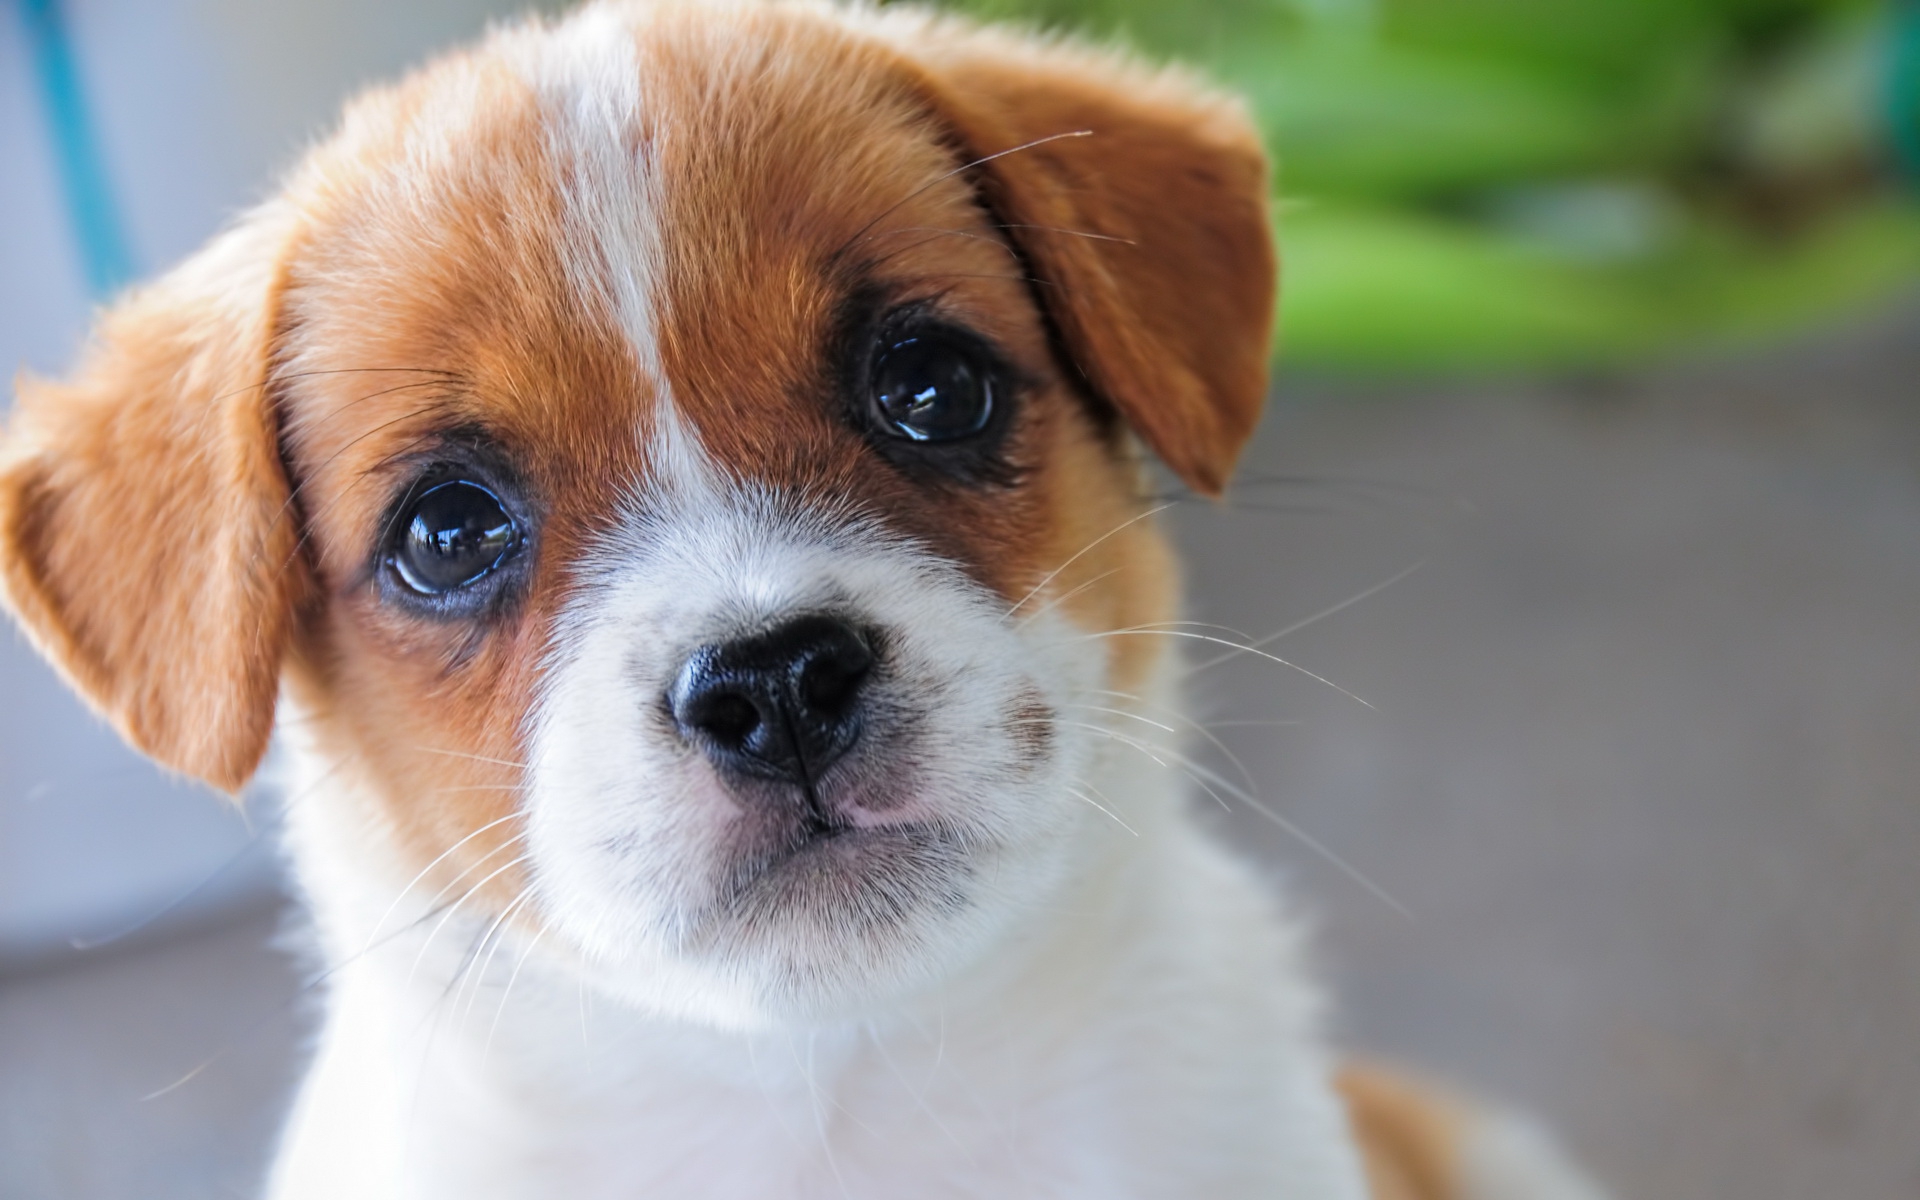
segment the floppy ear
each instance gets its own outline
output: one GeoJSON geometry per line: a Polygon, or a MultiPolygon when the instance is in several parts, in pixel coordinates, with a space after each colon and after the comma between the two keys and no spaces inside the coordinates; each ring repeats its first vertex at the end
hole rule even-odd
{"type": "Polygon", "coordinates": [[[233,792],[246,782],[265,752],[272,725],[279,670],[304,577],[265,384],[281,263],[293,218],[270,207],[256,212],[165,278],[129,296],[103,315],[79,371],[63,384],[21,378],[15,412],[0,446],[0,595],[38,649],[128,741],[164,765],[233,792]]]}
{"type": "Polygon", "coordinates": [[[1278,270],[1268,217],[1268,170],[1260,139],[1241,105],[1170,71],[1152,71],[1111,54],[941,22],[902,44],[928,74],[938,108],[978,167],[979,186],[1039,280],[1035,290],[1057,328],[1066,352],[1086,380],[1186,482],[1203,493],[1219,494],[1257,421],[1265,392],[1278,270]]]}

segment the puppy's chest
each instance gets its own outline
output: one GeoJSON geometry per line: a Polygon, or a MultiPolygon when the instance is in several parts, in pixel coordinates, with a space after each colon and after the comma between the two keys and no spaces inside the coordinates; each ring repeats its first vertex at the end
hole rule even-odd
{"type": "Polygon", "coordinates": [[[416,1168],[447,1194],[468,1197],[562,1195],[588,1200],[679,1195],[760,1200],[766,1197],[1002,1197],[1012,1195],[1109,1196],[1133,1193],[1113,1172],[1125,1162],[1136,1183],[1156,1150],[1122,1134],[1110,1097],[1077,1083],[1088,1064],[1026,1056],[1029,1072],[1019,1075],[960,1047],[942,1044],[938,1028],[883,1041],[864,1031],[835,1036],[768,1034],[719,1049],[693,1034],[681,1045],[638,1047],[625,1038],[596,1035],[589,1015],[584,1045],[574,1027],[575,1052],[561,1056],[546,1046],[538,1081],[516,1079],[511,1068],[476,1079],[468,1062],[421,1080],[416,1168]]]}

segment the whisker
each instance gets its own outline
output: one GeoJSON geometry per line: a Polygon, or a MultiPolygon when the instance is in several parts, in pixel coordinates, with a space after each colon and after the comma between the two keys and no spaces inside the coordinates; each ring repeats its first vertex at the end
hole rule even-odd
{"type": "MultiPolygon", "coordinates": [[[[315,475],[325,469],[364,440],[394,425],[416,417],[425,415],[444,403],[447,397],[441,396],[433,402],[394,419],[374,426],[349,441],[312,468],[315,475]]],[[[445,387],[448,381],[437,378],[397,385],[360,396],[342,407],[342,411],[370,400],[404,391],[432,387],[445,387]]],[[[276,523],[289,512],[304,492],[310,478],[290,487],[288,496],[276,513],[274,519],[276,523]]]]}
{"type": "Polygon", "coordinates": [[[487,875],[463,894],[460,900],[447,910],[422,944],[409,970],[403,991],[410,991],[415,977],[428,951],[439,935],[465,902],[498,876],[523,864],[531,858],[531,854],[521,854],[487,875]]]}
{"type": "Polygon", "coordinates": [[[1211,630],[1249,640],[1254,636],[1236,627],[1218,623],[1181,619],[1172,620],[1145,622],[1100,632],[1112,633],[1154,632],[1182,628],[1211,630]]]}
{"type": "Polygon", "coordinates": [[[1154,703],[1133,694],[1106,689],[1093,689],[1099,693],[1114,696],[1147,706],[1165,713],[1196,731],[1211,744],[1238,770],[1248,789],[1258,791],[1258,784],[1252,773],[1233,751],[1205,725],[1167,706],[1154,703]]]}
{"type": "MultiPolygon", "coordinates": [[[[832,1140],[828,1137],[826,1123],[826,1105],[835,1102],[829,1097],[825,1097],[818,1083],[815,1070],[816,1031],[809,1030],[807,1036],[807,1052],[803,1061],[789,1033],[789,1051],[800,1070],[810,1098],[818,1147],[834,1177],[844,1200],[851,1200],[852,1194],[835,1155],[832,1140]]],[[[855,1115],[842,1108],[854,1121],[869,1133],[874,1132],[855,1115]]]]}
{"type": "MultiPolygon", "coordinates": [[[[485,976],[506,934],[505,926],[512,916],[532,898],[532,888],[523,888],[521,892],[504,908],[482,937],[480,945],[485,951],[484,958],[476,961],[471,970],[464,973],[473,980],[465,1014],[461,1019],[463,1027],[471,1017],[485,983],[485,976]],[[489,938],[492,944],[488,947],[489,938]]],[[[456,979],[452,1002],[453,1008],[459,1005],[459,979],[456,979]]]]}
{"type": "Polygon", "coordinates": [[[1065,592],[1057,594],[1042,605],[1027,614],[1016,623],[1016,628],[1023,628],[1031,624],[1034,620],[1068,600],[1118,573],[1118,567],[1101,573],[1065,592]]]}
{"type": "MultiPolygon", "coordinates": [[[[391,427],[424,416],[447,403],[446,397],[442,398],[388,421],[380,423],[358,435],[314,468],[315,474],[323,470],[360,443],[391,427]]],[[[295,483],[270,522],[269,529],[276,527],[289,515],[311,481],[311,476],[295,483]]],[[[292,550],[276,569],[276,574],[290,569],[299,556],[299,552],[312,536],[313,531],[310,527],[302,531],[292,550]]],[[[258,565],[265,548],[257,549],[249,563],[249,570],[258,565]]],[[[424,381],[404,387],[432,386],[440,381],[424,381]]]]}
{"type": "Polygon", "coordinates": [[[1006,253],[1018,263],[1023,261],[1015,250],[1000,239],[965,230],[947,229],[925,226],[904,226],[875,233],[871,237],[883,237],[906,233],[924,233],[928,236],[873,259],[870,265],[877,265],[936,241],[943,237],[955,237],[986,243],[1006,253]]]}
{"type": "Polygon", "coordinates": [[[1053,288],[1065,292],[1065,287],[1056,281],[1025,273],[1004,274],[985,272],[927,272],[924,278],[955,279],[979,279],[999,281],[1017,282],[1053,288]]]}
{"type": "Polygon", "coordinates": [[[953,1145],[971,1160],[973,1165],[978,1165],[975,1149],[960,1140],[929,1103],[925,1095],[932,1081],[917,1087],[909,1080],[889,1051],[874,1022],[870,1019],[863,1023],[870,1044],[888,1070],[914,1100],[916,1107],[953,1145]]]}
{"type": "Polygon", "coordinates": [[[1173,727],[1121,709],[1081,703],[1072,703],[1069,707],[1122,717],[1138,721],[1170,734],[1177,735],[1177,731],[1173,727]]]}
{"type": "Polygon", "coordinates": [[[1064,791],[1075,798],[1083,801],[1109,818],[1131,835],[1137,838],[1141,835],[1110,808],[1098,802],[1071,785],[1065,785],[1064,791]]]}
{"type": "MultiPolygon", "coordinates": [[[[1024,260],[1016,249],[1003,240],[966,230],[919,226],[904,226],[868,234],[864,241],[907,233],[927,233],[926,237],[872,259],[867,263],[870,268],[911,252],[942,237],[956,237],[983,242],[1001,250],[1018,263],[1024,264],[1024,260]]],[[[1127,245],[1137,245],[1132,239],[1088,231],[1034,224],[1008,223],[993,223],[988,228],[999,230],[1026,230],[1055,233],[1127,245]]],[[[1050,281],[1033,279],[1030,281],[1045,283],[1050,281]]]]}
{"type": "Polygon", "coordinates": [[[992,227],[1010,230],[1014,229],[1048,232],[1132,246],[1138,244],[1134,239],[1088,231],[1036,224],[1014,223],[998,223],[992,227]]]}
{"type": "MultiPolygon", "coordinates": [[[[1431,557],[1418,560],[1387,578],[1284,628],[1249,642],[1245,649],[1257,650],[1341,612],[1382,592],[1411,576],[1429,563],[1431,557]]],[[[1194,673],[1207,670],[1233,657],[1232,652],[1215,657],[1190,669],[1194,673]]]]}
{"type": "MultiPolygon", "coordinates": [[[[1238,786],[1187,756],[1168,750],[1168,754],[1178,760],[1177,766],[1213,797],[1222,808],[1231,811],[1230,807],[1211,784],[1217,784],[1328,862],[1402,916],[1412,918],[1412,912],[1357,868],[1267,804],[1256,795],[1238,786]]],[[[1174,768],[1153,751],[1166,748],[1148,746],[1126,735],[1099,726],[1076,722],[1070,722],[1131,747],[1164,767],[1174,768]]]]}
{"type": "Polygon", "coordinates": [[[483,1059],[489,1054],[494,1038],[498,1031],[509,998],[523,968],[548,931],[548,925],[542,923],[522,951],[506,984],[483,1046],[483,1059]]]}
{"type": "Polygon", "coordinates": [[[481,826],[472,831],[444,850],[417,873],[401,890],[379,919],[369,937],[369,946],[405,898],[436,867],[470,841],[489,830],[517,817],[521,814],[516,810],[481,826]]]}
{"type": "Polygon", "coordinates": [[[436,369],[405,367],[365,367],[357,368],[315,369],[293,372],[274,371],[265,379],[216,394],[208,403],[218,403],[251,391],[267,389],[283,381],[324,376],[369,373],[414,373],[435,375],[446,381],[457,381],[464,378],[457,372],[436,369]]]}
{"type": "Polygon", "coordinates": [[[529,765],[524,762],[495,758],[463,752],[424,746],[416,747],[426,753],[519,769],[528,769],[529,765]]]}
{"type": "Polygon", "coordinates": [[[860,228],[829,257],[837,259],[864,240],[879,222],[919,196],[949,179],[990,162],[1056,141],[1093,135],[1093,130],[1077,130],[1047,135],[964,163],[928,181],[882,211],[860,228]]]}
{"type": "Polygon", "coordinates": [[[1173,506],[1169,503],[1157,506],[1136,515],[1089,542],[1078,551],[1053,569],[1007,610],[1006,616],[1010,617],[1072,564],[1101,544],[1139,522],[1149,519],[1173,506]]]}
{"type": "Polygon", "coordinates": [[[1350,691],[1307,669],[1263,650],[1207,635],[1174,629],[1122,629],[1082,635],[1090,639],[1118,636],[1156,636],[1188,638],[1230,647],[1237,651],[1249,653],[1295,671],[1328,687],[1374,711],[1378,711],[1376,706],[1350,691]]]}

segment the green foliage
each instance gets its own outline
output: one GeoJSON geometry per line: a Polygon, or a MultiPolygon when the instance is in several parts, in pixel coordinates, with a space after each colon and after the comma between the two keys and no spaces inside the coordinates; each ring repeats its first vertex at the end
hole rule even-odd
{"type": "Polygon", "coordinates": [[[1280,219],[1286,265],[1280,329],[1283,353],[1290,362],[1387,371],[1595,368],[1659,354],[1681,345],[1707,347],[1743,345],[1844,312],[1920,276],[1920,216],[1911,205],[1884,202],[1855,208],[1785,246],[1726,226],[1700,229],[1667,253],[1627,265],[1579,261],[1461,222],[1390,209],[1309,208],[1280,219]]]}
{"type": "Polygon", "coordinates": [[[1128,40],[1151,54],[1194,60],[1248,97],[1276,156],[1283,211],[1283,343],[1290,360],[1400,369],[1604,365],[1689,344],[1761,337],[1885,293],[1920,274],[1920,212],[1885,183],[1885,115],[1876,109],[1890,23],[1874,0],[1196,0],[955,0],[962,9],[1128,40]]]}

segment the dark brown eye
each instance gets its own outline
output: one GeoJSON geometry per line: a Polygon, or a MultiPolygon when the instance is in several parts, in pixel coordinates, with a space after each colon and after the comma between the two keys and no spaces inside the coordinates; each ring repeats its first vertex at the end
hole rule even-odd
{"type": "Polygon", "coordinates": [[[473,584],[490,574],[511,556],[520,543],[520,530],[497,496],[485,487],[468,481],[449,481],[423,491],[403,515],[404,525],[391,559],[395,571],[408,588],[424,596],[442,596],[473,584]]]}
{"type": "Polygon", "coordinates": [[[870,375],[872,403],[881,428],[895,436],[920,443],[953,441],[979,433],[987,427],[993,414],[995,399],[991,368],[974,348],[934,331],[884,343],[874,360],[870,375]]]}

